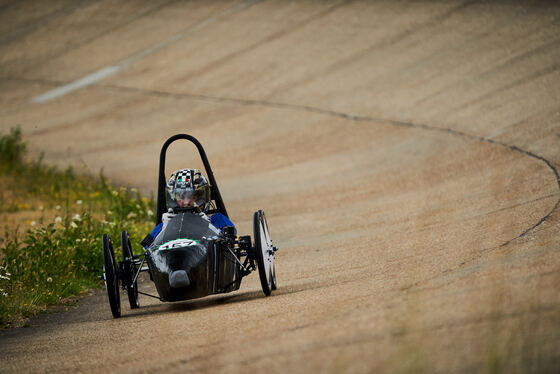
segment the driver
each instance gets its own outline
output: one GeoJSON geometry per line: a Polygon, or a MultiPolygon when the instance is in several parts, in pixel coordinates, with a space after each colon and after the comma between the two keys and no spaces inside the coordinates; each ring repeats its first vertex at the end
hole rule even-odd
{"type": "Polygon", "coordinates": [[[236,234],[235,226],[226,216],[219,212],[214,214],[210,218],[206,215],[211,205],[210,187],[206,178],[198,169],[180,169],[171,174],[166,187],[166,192],[168,211],[162,215],[162,223],[158,224],[144,239],[140,244],[145,248],[149,247],[160,233],[164,231],[171,218],[175,216],[174,209],[190,210],[194,213],[200,215],[207,220],[213,225],[222,231],[226,227],[233,227],[236,234]]]}

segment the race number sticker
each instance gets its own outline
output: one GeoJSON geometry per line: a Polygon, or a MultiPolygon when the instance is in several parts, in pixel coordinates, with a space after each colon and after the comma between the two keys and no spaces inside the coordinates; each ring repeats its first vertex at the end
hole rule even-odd
{"type": "Polygon", "coordinates": [[[172,250],[170,249],[185,247],[199,244],[200,243],[196,240],[188,239],[177,239],[165,243],[158,247],[159,250],[172,250]]]}

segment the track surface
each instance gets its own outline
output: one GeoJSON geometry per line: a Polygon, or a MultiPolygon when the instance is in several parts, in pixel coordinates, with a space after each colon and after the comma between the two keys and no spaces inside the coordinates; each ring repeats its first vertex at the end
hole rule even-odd
{"type": "MultiPolygon", "coordinates": [[[[182,131],[198,137],[205,146],[230,213],[242,233],[250,233],[252,212],[264,208],[279,252],[277,258],[279,290],[265,299],[254,275],[236,293],[189,302],[166,304],[141,298],[142,308],[133,312],[124,307],[124,318],[112,320],[104,293],[84,299],[74,311],[37,317],[31,328],[0,332],[0,372],[224,372],[256,370],[277,372],[483,371],[503,362],[529,371],[557,365],[560,350],[559,187],[557,168],[560,164],[560,8],[552,3],[449,1],[312,2],[256,1],[249,2],[157,1],[130,2],[53,0],[0,3],[0,126],[4,130],[20,123],[35,152],[44,151],[48,162],[66,166],[71,163],[95,173],[101,168],[115,181],[154,191],[159,148],[166,137],[182,131]],[[30,100],[107,68],[114,72],[85,87],[37,104],[30,100]]],[[[169,169],[197,165],[190,148],[172,147],[169,169]]]]}

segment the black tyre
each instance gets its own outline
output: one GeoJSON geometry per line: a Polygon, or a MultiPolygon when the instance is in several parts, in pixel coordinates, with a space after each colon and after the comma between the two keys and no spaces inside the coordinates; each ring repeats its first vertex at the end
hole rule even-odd
{"type": "Polygon", "coordinates": [[[103,275],[107,291],[110,307],[114,318],[118,318],[121,316],[120,299],[117,268],[115,262],[114,253],[111,241],[109,235],[104,234],[102,238],[102,247],[104,264],[103,271],[103,275]]]}
{"type": "Polygon", "coordinates": [[[122,266],[123,272],[123,283],[125,284],[129,302],[131,309],[135,309],[140,307],[139,301],[137,281],[133,282],[137,269],[137,268],[133,261],[132,257],[133,257],[130,239],[127,231],[123,231],[121,234],[121,243],[123,262],[122,266]]]}
{"type": "Polygon", "coordinates": [[[275,264],[273,262],[272,271],[272,275],[271,290],[276,290],[277,288],[276,272],[275,268],[275,264]]]}
{"type": "MultiPolygon", "coordinates": [[[[272,261],[272,265],[271,272],[272,270],[271,286],[271,290],[276,290],[277,288],[277,283],[275,265],[274,261],[272,261]]],[[[268,226],[266,218],[263,211],[262,216],[267,235],[271,248],[273,248],[268,229],[268,226]]]]}
{"type": "Polygon", "coordinates": [[[266,219],[263,212],[260,210],[254,213],[253,222],[254,220],[254,254],[257,264],[262,288],[265,295],[269,296],[272,290],[277,289],[274,262],[274,251],[268,230],[266,219]]]}

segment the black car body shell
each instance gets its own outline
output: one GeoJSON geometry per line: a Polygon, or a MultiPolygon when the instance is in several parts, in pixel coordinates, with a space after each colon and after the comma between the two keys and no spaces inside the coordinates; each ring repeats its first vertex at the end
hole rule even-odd
{"type": "Polygon", "coordinates": [[[231,252],[236,249],[230,247],[230,241],[215,227],[205,218],[199,214],[188,212],[182,212],[177,214],[169,221],[164,230],[149,247],[147,259],[149,270],[161,300],[166,301],[178,301],[198,298],[213,294],[228,292],[238,289],[240,285],[240,278],[239,269],[231,252]],[[186,270],[190,282],[187,287],[170,287],[169,276],[176,270],[186,270]]]}

